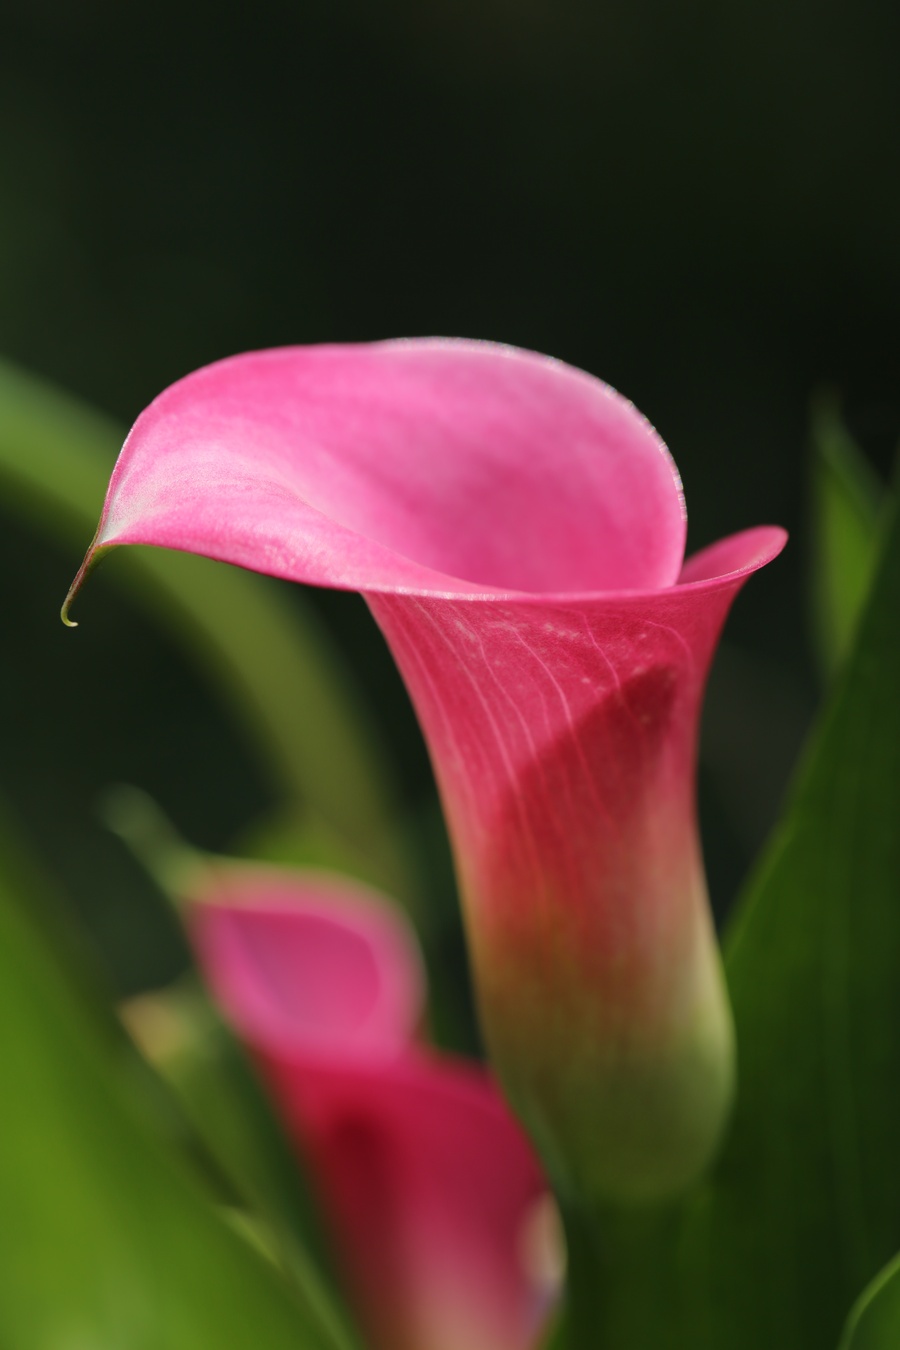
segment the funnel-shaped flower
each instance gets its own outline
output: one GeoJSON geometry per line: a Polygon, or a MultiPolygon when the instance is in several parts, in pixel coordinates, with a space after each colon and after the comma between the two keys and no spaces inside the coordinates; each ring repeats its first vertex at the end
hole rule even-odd
{"type": "Polygon", "coordinates": [[[454,840],[484,1030],[495,1064],[563,1192],[622,1198],[664,1195],[688,1183],[706,1163],[721,1131],[732,1092],[731,1025],[708,908],[696,829],[693,779],[698,718],[706,673],[730,603],[749,574],[781,550],[784,532],[764,527],[727,539],[682,565],[686,521],[678,474],[661,440],[631,405],[595,379],[543,357],[484,344],[420,341],[367,346],[286,349],[243,356],[203,369],[164,392],[138,420],[115,469],[98,533],[84,566],[111,545],[134,541],[190,550],[300,581],[363,591],[401,667],[428,741],[454,840]]]}
{"type": "Polygon", "coordinates": [[[325,875],[234,865],[211,869],[194,893],[188,921],[202,968],[221,1007],[253,1052],[315,1182],[369,1344],[382,1350],[530,1350],[547,1307],[547,1292],[528,1265],[527,1237],[545,1187],[529,1144],[487,1076],[473,1066],[430,1055],[412,1044],[422,998],[421,967],[413,938],[395,911],[370,891],[325,875]]]}

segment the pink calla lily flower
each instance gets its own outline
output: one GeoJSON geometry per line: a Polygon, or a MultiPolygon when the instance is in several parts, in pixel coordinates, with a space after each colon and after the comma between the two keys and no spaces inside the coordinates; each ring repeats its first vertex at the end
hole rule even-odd
{"type": "Polygon", "coordinates": [[[190,550],[297,581],[363,592],[406,679],[430,748],[454,844],[484,1032],[495,1066],[563,1195],[626,1200],[663,1197],[689,1184],[709,1161],[727,1117],[733,1089],[733,1032],[707,900],[695,818],[694,777],[698,719],[706,675],[729,606],[747,577],[784,547],[784,531],[764,526],[724,540],[683,564],[686,520],[679,476],[663,442],[630,404],[594,378],[546,358],[489,344],[427,340],[358,346],[285,349],[236,357],[198,371],[165,391],[139,418],[116,465],[98,531],[75,586],[95,559],[113,544],[140,543],[190,550]]]}
{"type": "Polygon", "coordinates": [[[528,1266],[528,1231],[547,1188],[530,1146],[487,1074],[475,1066],[432,1055],[413,1043],[423,996],[422,968],[413,936],[389,902],[355,884],[319,873],[289,873],[274,868],[234,865],[211,869],[193,893],[187,920],[199,961],[217,1001],[253,1054],[315,1183],[367,1342],[377,1350],[530,1350],[549,1306],[548,1291],[528,1266]]]}

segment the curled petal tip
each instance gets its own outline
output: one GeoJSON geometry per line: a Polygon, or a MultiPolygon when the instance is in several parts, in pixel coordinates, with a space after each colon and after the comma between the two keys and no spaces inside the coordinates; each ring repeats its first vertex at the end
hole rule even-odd
{"type": "Polygon", "coordinates": [[[96,537],[89,548],[67,593],[60,611],[60,617],[63,624],[69,628],[78,628],[78,622],[70,618],[70,609],[88,576],[107,551],[105,547],[96,545],[96,537]]]}

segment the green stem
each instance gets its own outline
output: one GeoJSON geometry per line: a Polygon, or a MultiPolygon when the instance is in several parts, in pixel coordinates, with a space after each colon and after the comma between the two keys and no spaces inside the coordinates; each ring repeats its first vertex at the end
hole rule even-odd
{"type": "Polygon", "coordinates": [[[563,1206],[568,1253],[568,1266],[565,1350],[658,1350],[660,1321],[667,1322],[675,1310],[673,1273],[678,1231],[677,1212],[673,1207],[638,1207],[630,1211],[608,1208],[589,1210],[575,1206],[563,1206]]]}

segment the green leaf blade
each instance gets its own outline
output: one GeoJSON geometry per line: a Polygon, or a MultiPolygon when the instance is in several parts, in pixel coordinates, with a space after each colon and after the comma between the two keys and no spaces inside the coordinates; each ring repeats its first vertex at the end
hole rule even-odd
{"type": "Polygon", "coordinates": [[[811,581],[814,644],[824,675],[833,677],[847,657],[870,586],[878,554],[879,526],[883,514],[885,491],[848,431],[831,401],[822,397],[814,409],[812,436],[813,454],[811,477],[813,522],[811,581]]]}
{"type": "Polygon", "coordinates": [[[237,1350],[260,1343],[270,1350],[345,1350],[316,1309],[316,1291],[305,1302],[217,1215],[195,1182],[163,1151],[140,1117],[116,1061],[116,1038],[81,1002],[5,885],[0,888],[0,1027],[4,1048],[4,1101],[0,1137],[0,1343],[21,1350],[161,1350],[237,1350]]]}
{"type": "Polygon", "coordinates": [[[838,1350],[894,1350],[900,1343],[900,1255],[885,1267],[866,1288],[852,1309],[838,1350]]]}
{"type": "Polygon", "coordinates": [[[740,912],[727,947],[726,963],[738,1032],[740,1084],[737,1114],[704,1217],[696,1214],[692,1278],[702,1278],[716,1333],[708,1343],[750,1348],[760,1344],[814,1350],[835,1344],[847,1308],[860,1289],[900,1245],[900,1179],[894,1162],[900,1131],[900,858],[900,634],[900,525],[895,512],[856,647],[806,759],[786,817],[740,912]]]}

